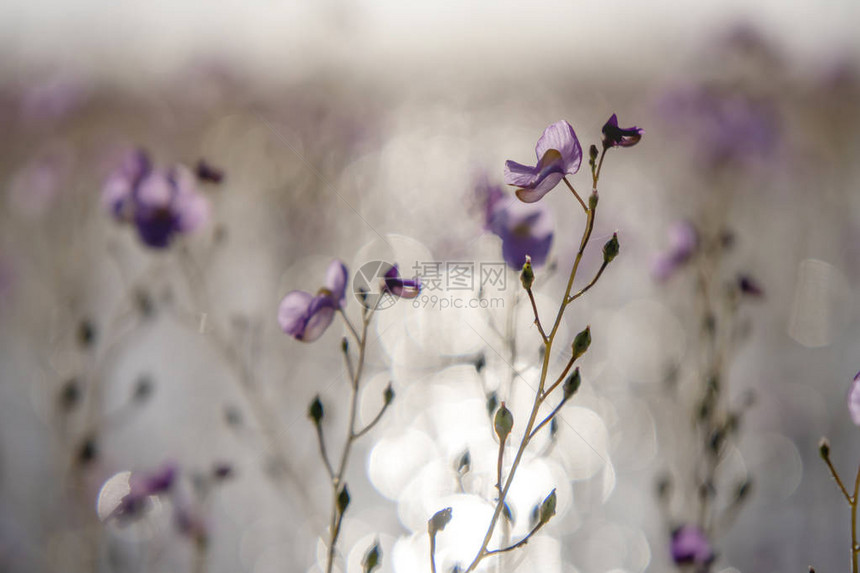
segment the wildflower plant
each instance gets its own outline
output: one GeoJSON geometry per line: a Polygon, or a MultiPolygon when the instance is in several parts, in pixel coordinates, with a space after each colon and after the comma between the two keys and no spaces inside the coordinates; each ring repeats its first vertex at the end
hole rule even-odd
{"type": "MultiPolygon", "coordinates": [[[[353,446],[357,440],[368,433],[382,418],[394,399],[394,391],[390,383],[384,390],[382,406],[372,420],[362,427],[358,427],[357,415],[359,394],[365,371],[369,337],[369,328],[376,313],[385,297],[413,298],[420,293],[421,285],[419,280],[401,278],[396,265],[390,266],[379,279],[378,294],[361,290],[357,293],[361,303],[359,327],[354,326],[345,311],[348,270],[344,263],[335,259],[329,264],[324,285],[315,297],[304,291],[292,291],[285,296],[279,308],[278,319],[283,331],[299,341],[310,342],[317,340],[330,325],[335,313],[339,314],[349,334],[342,339],[340,346],[347,372],[350,391],[347,433],[340,447],[340,455],[335,457],[329,452],[324,431],[325,409],[319,395],[315,396],[308,408],[307,414],[314,426],[320,455],[331,485],[331,506],[325,566],[326,573],[332,573],[337,555],[337,547],[346,511],[352,501],[345,477],[353,446]]],[[[378,542],[368,549],[364,558],[364,569],[367,573],[377,567],[382,558],[378,542]]]]}
{"type": "MultiPolygon", "coordinates": [[[[587,325],[571,340],[562,341],[559,337],[566,309],[593,287],[620,251],[616,233],[603,245],[603,261],[599,269],[587,284],[576,291],[574,286],[583,256],[591,240],[599,201],[598,184],[606,153],[616,147],[629,147],[639,141],[643,132],[638,128],[619,129],[614,114],[605,125],[601,149],[593,144],[589,150],[591,192],[585,201],[567,177],[578,173],[582,158],[582,148],[572,126],[565,121],[556,122],[545,130],[536,146],[537,164],[532,167],[509,161],[505,164],[505,183],[515,187],[517,199],[525,203],[536,203],[563,181],[584,213],[584,226],[578,250],[573,261],[565,290],[551,322],[542,317],[534,292],[540,278],[533,263],[544,263],[552,233],[541,232],[537,240],[532,240],[534,223],[544,216],[538,211],[517,218],[509,211],[494,204],[502,198],[492,189],[486,195],[491,198],[487,212],[488,228],[502,238],[504,252],[509,253],[518,250],[505,245],[525,236],[521,263],[506,255],[506,263],[520,263],[520,282],[530,302],[534,318],[533,325],[541,346],[541,362],[530,413],[526,421],[516,420],[504,401],[500,404],[491,398],[488,406],[492,411],[492,425],[498,444],[493,510],[481,542],[470,562],[456,565],[455,570],[467,573],[474,571],[487,559],[494,559],[523,547],[553,519],[558,503],[556,490],[547,491],[535,509],[530,530],[517,541],[494,542],[501,521],[509,525],[514,518],[508,503],[508,497],[524,456],[533,440],[541,431],[552,432],[557,423],[556,415],[580,388],[581,372],[575,362],[589,350],[592,330],[587,325]],[[571,354],[561,372],[551,372],[554,358],[567,353],[571,354]],[[557,405],[546,415],[541,414],[542,406],[557,398],[557,405]],[[517,221],[514,233],[504,232],[511,218],[517,221]],[[523,433],[511,433],[517,424],[523,424],[523,433]]],[[[428,522],[430,570],[436,572],[436,535],[458,516],[451,506],[437,511],[428,522]]],[[[468,471],[469,462],[464,455],[460,471],[468,471]]]]}
{"type": "MultiPolygon", "coordinates": [[[[831,460],[830,454],[831,450],[830,441],[826,438],[822,438],[819,444],[819,453],[850,509],[850,520],[851,542],[849,549],[851,568],[851,573],[860,573],[860,535],[858,519],[858,506],[860,506],[860,464],[858,468],[852,490],[844,485],[851,482],[844,482],[831,460]]],[[[860,426],[860,373],[859,371],[852,381],[848,394],[847,404],[852,420],[856,425],[860,426]]]]}

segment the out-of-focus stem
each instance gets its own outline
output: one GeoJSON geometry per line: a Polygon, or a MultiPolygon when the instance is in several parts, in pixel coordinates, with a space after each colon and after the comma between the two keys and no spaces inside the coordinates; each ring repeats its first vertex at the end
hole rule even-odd
{"type": "MultiPolygon", "coordinates": [[[[553,344],[570,297],[577,271],[585,249],[593,230],[596,208],[596,202],[592,208],[586,208],[587,218],[580,245],[568,281],[564,295],[561,300],[555,321],[546,341],[540,378],[533,405],[523,436],[496,505],[494,512],[478,553],[464,573],[469,573],[474,570],[482,560],[491,553],[487,549],[504,506],[505,500],[533,431],[539,409],[545,397],[544,391],[549,367],[553,344]]],[[[597,176],[594,180],[596,193],[597,176]]]]}
{"type": "Polygon", "coordinates": [[[858,546],[857,531],[858,494],[860,491],[860,466],[855,479],[854,494],[851,503],[851,543],[852,573],[860,573],[860,566],[858,566],[858,556],[860,556],[860,546],[858,546]]]}

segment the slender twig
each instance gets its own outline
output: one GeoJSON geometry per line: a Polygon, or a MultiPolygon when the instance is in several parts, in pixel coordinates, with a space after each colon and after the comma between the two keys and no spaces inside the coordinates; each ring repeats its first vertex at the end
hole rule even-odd
{"type": "Polygon", "coordinates": [[[536,325],[544,343],[545,344],[549,341],[540,320],[539,314],[533,292],[531,288],[527,288],[527,293],[531,303],[535,318],[534,324],[536,325]]]}
{"type": "MultiPolygon", "coordinates": [[[[587,218],[579,249],[573,264],[564,295],[561,300],[554,324],[546,340],[540,379],[533,406],[520,443],[496,505],[494,512],[479,550],[469,566],[464,573],[473,572],[483,558],[489,554],[487,548],[503,509],[506,497],[530,439],[542,401],[550,362],[552,347],[570,297],[577,271],[585,249],[593,230],[596,207],[596,202],[593,208],[586,208],[587,218]]],[[[597,178],[595,176],[595,194],[597,178]]]]}
{"type": "Polygon", "coordinates": [[[855,479],[854,494],[851,503],[851,541],[852,573],[860,573],[860,567],[858,564],[858,556],[860,556],[860,546],[858,546],[857,516],[858,508],[858,493],[860,493],[860,466],[855,479]]]}
{"type": "Polygon", "coordinates": [[[533,439],[537,432],[541,429],[554,418],[554,417],[564,405],[567,401],[569,397],[564,397],[560,402],[551,412],[551,413],[534,428],[529,436],[529,440],[533,439]]]}
{"type": "Polygon", "coordinates": [[[382,407],[375,417],[361,430],[353,434],[353,440],[361,437],[370,431],[380,420],[385,412],[389,408],[390,403],[384,403],[382,407]]]}
{"type": "Polygon", "coordinates": [[[586,213],[588,212],[588,208],[585,203],[566,177],[563,177],[563,180],[573,194],[576,198],[586,213]]]}
{"type": "Polygon", "coordinates": [[[329,530],[330,534],[326,572],[332,573],[337,542],[340,532],[340,525],[342,521],[344,511],[338,511],[337,504],[342,482],[347,468],[349,457],[354,441],[372,427],[385,410],[385,405],[379,415],[367,427],[359,432],[356,432],[355,427],[356,422],[359,384],[365,364],[369,325],[378,305],[378,300],[376,305],[370,309],[362,307],[362,318],[361,333],[357,336],[358,346],[358,358],[356,366],[350,380],[351,390],[349,417],[347,428],[347,434],[337,470],[332,472],[332,507],[329,530]]]}
{"type": "Polygon", "coordinates": [[[430,555],[431,573],[437,573],[435,558],[436,543],[435,534],[429,536],[430,540],[430,555]]]}
{"type": "Polygon", "coordinates": [[[823,457],[823,458],[832,475],[844,496],[846,500],[849,505],[853,504],[852,498],[842,481],[831,461],[828,455],[823,457]]]}
{"type": "Polygon", "coordinates": [[[321,423],[315,423],[318,440],[318,444],[322,460],[331,479],[334,479],[334,471],[330,462],[326,447],[321,423]]]}
{"type": "Polygon", "coordinates": [[[498,455],[497,464],[497,481],[495,486],[501,495],[502,489],[502,468],[504,460],[504,453],[506,440],[502,439],[499,443],[498,455]]]}
{"type": "Polygon", "coordinates": [[[597,273],[594,277],[588,284],[575,294],[571,295],[567,301],[568,304],[572,302],[587,292],[598,281],[608,264],[608,262],[604,261],[599,269],[597,273]]]}
{"type": "Polygon", "coordinates": [[[361,340],[357,331],[350,321],[345,313],[342,308],[339,308],[338,311],[348,329],[357,342],[361,340]]]}
{"type": "Polygon", "coordinates": [[[527,544],[531,537],[537,533],[545,524],[547,522],[539,522],[525,537],[516,543],[507,547],[494,550],[489,550],[485,552],[486,556],[508,552],[516,549],[527,544]]]}
{"type": "Polygon", "coordinates": [[[552,391],[562,383],[568,373],[575,362],[577,357],[572,356],[569,360],[565,368],[553,384],[548,387],[544,392],[542,399],[543,400],[552,393],[552,391]]]}

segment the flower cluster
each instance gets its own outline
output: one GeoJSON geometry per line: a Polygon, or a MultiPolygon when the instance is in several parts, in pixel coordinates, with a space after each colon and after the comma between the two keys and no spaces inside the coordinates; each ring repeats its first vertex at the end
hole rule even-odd
{"type": "Polygon", "coordinates": [[[166,169],[154,169],[147,154],[141,149],[128,154],[109,177],[103,188],[103,203],[118,221],[134,224],[143,243],[152,248],[161,249],[167,248],[176,235],[190,233],[200,228],[208,220],[210,208],[208,200],[196,188],[194,174],[184,166],[176,165],[166,169]]]}

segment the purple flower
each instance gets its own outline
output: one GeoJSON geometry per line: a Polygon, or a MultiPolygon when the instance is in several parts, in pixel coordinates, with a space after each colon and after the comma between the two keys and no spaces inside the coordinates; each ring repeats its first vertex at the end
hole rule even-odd
{"type": "Polygon", "coordinates": [[[417,277],[412,279],[404,279],[400,277],[397,265],[395,264],[385,273],[383,291],[391,294],[397,297],[409,299],[414,298],[420,294],[421,288],[421,281],[417,277]]]}
{"type": "Polygon", "coordinates": [[[146,506],[149,497],[167,493],[172,487],[178,474],[178,468],[174,463],[168,462],[152,473],[133,473],[129,479],[130,490],[122,499],[116,509],[112,512],[112,516],[124,519],[129,519],[139,516],[146,506]]]}
{"type": "Polygon", "coordinates": [[[671,94],[662,103],[665,114],[678,130],[696,146],[699,155],[706,164],[714,166],[736,163],[747,163],[757,158],[766,158],[776,150],[779,142],[778,117],[770,102],[757,100],[739,92],[707,86],[694,86],[671,94]]]}
{"type": "Polygon", "coordinates": [[[603,137],[603,148],[618,147],[630,147],[639,142],[645,131],[637,127],[623,128],[619,128],[616,114],[613,114],[610,118],[604,125],[602,129],[603,137]]]}
{"type": "Polygon", "coordinates": [[[536,147],[537,164],[532,168],[509,160],[505,164],[504,178],[506,184],[517,187],[516,196],[525,203],[532,203],[539,200],[559,183],[566,174],[575,174],[579,169],[582,158],[582,150],[572,126],[566,121],[562,120],[549,126],[538,141],[536,147]]]}
{"type": "Polygon", "coordinates": [[[298,290],[288,293],[281,302],[278,314],[278,320],[283,331],[298,340],[306,342],[313,342],[321,336],[332,322],[335,312],[342,307],[345,301],[346,286],[348,278],[348,271],[345,265],[339,260],[334,260],[329,264],[324,285],[315,296],[307,292],[298,290]]]}
{"type": "Polygon", "coordinates": [[[485,220],[484,228],[502,239],[503,258],[508,266],[516,270],[520,270],[525,261],[526,255],[531,256],[533,266],[542,266],[546,262],[553,238],[552,221],[547,209],[539,205],[525,205],[505,195],[500,186],[490,184],[484,180],[477,185],[476,192],[479,198],[483,200],[485,220]]]}
{"type": "Polygon", "coordinates": [[[653,265],[652,271],[653,275],[657,280],[664,281],[670,278],[675,272],[689,261],[697,252],[699,245],[698,231],[689,221],[678,221],[669,228],[669,236],[670,242],[668,250],[658,256],[653,265]]]}
{"type": "Polygon", "coordinates": [[[102,200],[108,210],[120,221],[134,223],[143,242],[153,248],[166,248],[175,235],[193,232],[205,223],[209,214],[209,202],[196,190],[193,174],[186,168],[178,165],[166,170],[154,170],[146,154],[138,150],[127,156],[119,167],[108,179],[103,189],[102,200]]]}
{"type": "Polygon", "coordinates": [[[760,298],[764,296],[764,291],[758,282],[750,276],[742,274],[738,276],[737,282],[739,290],[742,294],[752,298],[760,298]]]}
{"type": "Polygon", "coordinates": [[[691,525],[685,525],[673,531],[670,549],[674,562],[679,565],[686,564],[704,565],[710,563],[715,557],[708,540],[704,533],[697,526],[691,525]]]}
{"type": "Polygon", "coordinates": [[[852,420],[856,425],[860,426],[860,371],[854,378],[848,396],[848,407],[852,420]]]}

